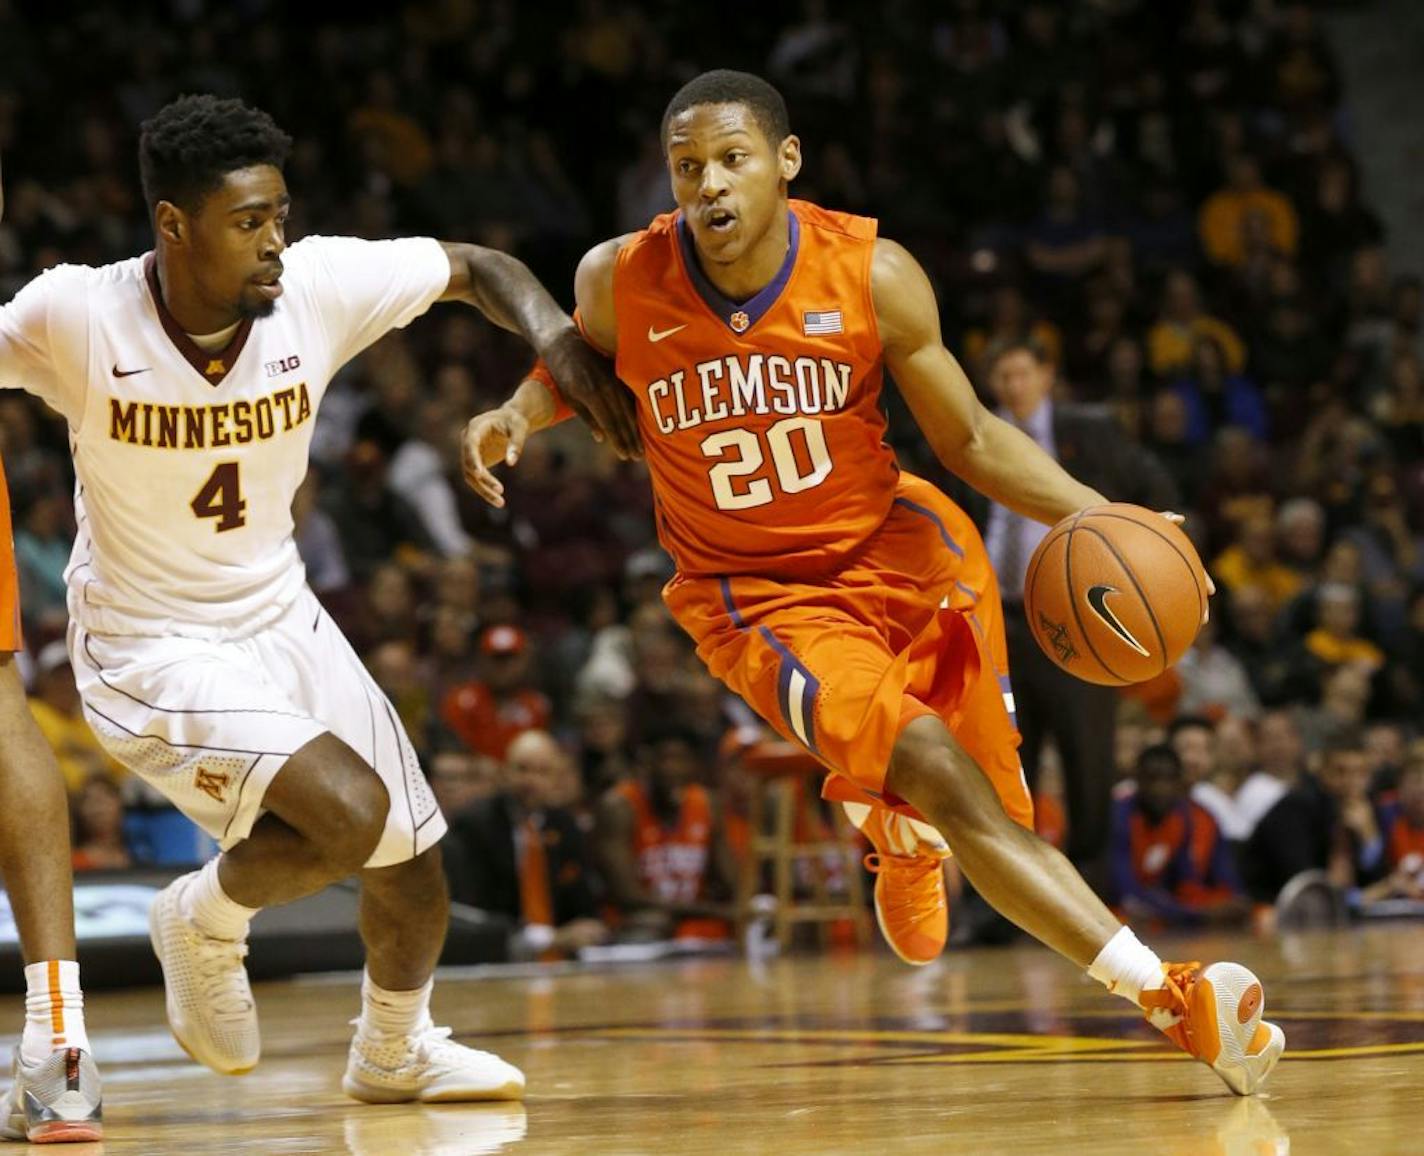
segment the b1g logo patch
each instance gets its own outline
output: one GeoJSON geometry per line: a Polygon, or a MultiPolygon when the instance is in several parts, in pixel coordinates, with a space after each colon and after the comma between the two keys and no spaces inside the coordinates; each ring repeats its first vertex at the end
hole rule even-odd
{"type": "Polygon", "coordinates": [[[298,355],[294,354],[276,361],[264,363],[265,374],[270,378],[298,369],[301,363],[298,355]]]}

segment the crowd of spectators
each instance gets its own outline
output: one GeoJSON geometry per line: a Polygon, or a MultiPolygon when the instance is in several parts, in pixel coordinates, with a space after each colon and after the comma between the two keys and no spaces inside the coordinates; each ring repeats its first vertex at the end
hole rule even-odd
{"type": "MultiPolygon", "coordinates": [[[[1238,918],[1299,869],[1322,869],[1362,900],[1419,895],[1424,776],[1413,721],[1424,713],[1424,311],[1419,278],[1390,268],[1383,226],[1363,195],[1334,54],[1307,4],[1274,0],[972,0],[741,6],[719,17],[689,5],[580,0],[554,23],[540,5],[452,0],[405,3],[360,22],[270,0],[91,6],[65,22],[26,18],[27,5],[0,0],[0,149],[8,188],[0,239],[0,299],[58,260],[104,263],[151,247],[134,161],[137,124],[182,90],[237,95],[266,108],[294,136],[292,233],[433,234],[491,244],[519,254],[564,301],[582,250],[671,206],[657,129],[666,98],[696,70],[725,65],[764,73],[784,90],[807,160],[795,194],[869,215],[919,257],[936,283],[947,342],[982,388],[986,349],[1030,336],[1053,362],[1056,397],[1103,406],[1171,475],[1218,589],[1211,626],[1175,671],[1121,700],[1112,880],[1113,900],[1164,921],[1238,918]]],[[[599,883],[658,925],[721,914],[723,855],[705,853],[706,894],[652,896],[631,851],[643,814],[683,822],[696,783],[724,840],[740,807],[719,751],[746,714],[701,667],[658,598],[670,564],[657,547],[644,466],[615,461],[572,423],[531,441],[496,511],[461,484],[457,441],[465,419],[507,396],[532,358],[520,341],[449,305],[378,344],[339,374],[324,402],[294,520],[309,578],[398,709],[453,820],[452,879],[457,895],[528,914],[513,864],[542,863],[568,913],[557,940],[533,939],[532,954],[598,941],[611,927],[599,883]],[[505,830],[498,863],[477,863],[479,834],[505,830]],[[626,835],[628,859],[607,841],[609,824],[626,835]]],[[[161,810],[82,734],[63,660],[63,570],[74,529],[65,430],[38,402],[10,390],[0,396],[0,447],[9,477],[37,711],[61,753],[75,802],[77,863],[105,867],[163,854],[124,816],[161,810]]],[[[886,387],[892,439],[906,467],[945,480],[892,387],[886,387]]]]}

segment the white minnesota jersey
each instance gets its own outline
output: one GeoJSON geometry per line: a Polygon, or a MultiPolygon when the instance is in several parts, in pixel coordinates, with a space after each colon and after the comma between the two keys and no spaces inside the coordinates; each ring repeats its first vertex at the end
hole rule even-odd
{"type": "Polygon", "coordinates": [[[379,337],[424,313],[449,285],[449,260],[438,242],[424,238],[371,242],[350,238],[308,237],[284,251],[283,293],[270,317],[244,322],[225,350],[205,353],[184,334],[161,303],[152,254],[100,268],[60,266],[34,280],[0,311],[0,386],[35,392],[68,420],[77,478],[76,507],[79,529],[67,574],[71,616],[96,634],[230,638],[246,636],[276,620],[302,591],[306,577],[293,538],[292,499],[306,472],[316,410],[335,371],[379,337]]]}

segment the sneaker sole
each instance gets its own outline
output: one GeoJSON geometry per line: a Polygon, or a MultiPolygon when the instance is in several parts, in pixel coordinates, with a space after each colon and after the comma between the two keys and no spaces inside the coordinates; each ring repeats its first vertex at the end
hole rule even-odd
{"type": "Polygon", "coordinates": [[[92,1142],[103,1140],[103,1125],[95,1122],[71,1122],[55,1121],[41,1124],[28,1131],[27,1138],[30,1143],[38,1144],[59,1143],[92,1142]]]}
{"type": "Polygon", "coordinates": [[[345,1094],[361,1102],[373,1104],[388,1104],[417,1102],[434,1103],[501,1101],[523,1101],[525,1092],[524,1083],[512,1081],[493,1089],[469,1089],[455,1088],[425,1093],[417,1091],[389,1088],[364,1082],[347,1075],[343,1078],[342,1089],[345,1094]]]}
{"type": "Polygon", "coordinates": [[[1250,970],[1238,964],[1220,963],[1207,968],[1202,975],[1202,980],[1211,986],[1218,1037],[1221,1042],[1221,1053],[1211,1067],[1235,1094],[1245,1096],[1253,1094],[1271,1073],[1285,1050],[1284,1032],[1276,1025],[1264,1022],[1265,1003],[1259,980],[1250,970]],[[1257,1033],[1258,1026],[1265,1026],[1271,1035],[1268,1044],[1256,1055],[1246,1054],[1246,1048],[1257,1033]]]}
{"type": "Polygon", "coordinates": [[[194,1061],[221,1075],[234,1076],[245,1075],[253,1071],[258,1061],[239,1067],[225,1066],[201,1054],[202,1049],[196,1048],[186,1039],[180,1026],[180,1017],[176,1014],[174,1004],[168,988],[165,959],[161,944],[162,937],[157,924],[157,901],[149,909],[150,942],[161,968],[164,968],[165,1003],[166,1017],[175,1040],[186,1054],[194,1061]]]}

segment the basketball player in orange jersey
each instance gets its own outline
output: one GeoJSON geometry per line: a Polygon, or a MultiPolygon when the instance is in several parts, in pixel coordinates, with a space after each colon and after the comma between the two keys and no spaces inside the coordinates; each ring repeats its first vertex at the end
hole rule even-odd
{"type": "MultiPolygon", "coordinates": [[[[1262,1020],[1263,998],[1257,978],[1238,964],[1166,965],[1113,916],[1062,855],[1032,833],[1030,803],[1015,752],[999,597],[982,543],[967,516],[929,485],[901,471],[886,444],[879,398],[882,370],[889,369],[940,460],[996,501],[1047,524],[1105,499],[1077,482],[1022,432],[985,409],[941,339],[936,301],[925,273],[906,249],[876,236],[876,222],[787,199],[802,158],[780,94],[755,76],[718,70],[696,78],[675,95],[663,115],[662,138],[678,211],[591,250],[578,267],[575,288],[584,336],[615,359],[617,374],[633,394],[655,494],[660,537],[679,567],[664,596],[710,669],[784,735],[815,753],[833,771],[829,796],[871,807],[862,826],[877,847],[876,913],[893,948],[911,963],[932,959],[945,941],[942,835],[975,888],[1006,916],[1148,1013],[1148,1019],[1242,1095],[1257,1089],[1284,1051],[1284,1033],[1262,1020]]],[[[538,366],[507,404],[471,421],[465,444],[467,478],[490,501],[504,501],[489,464],[516,461],[525,436],[560,416],[558,393],[538,366]]]]}
{"type": "MultiPolygon", "coordinates": [[[[63,778],[54,756],[30,714],[14,656],[22,647],[19,599],[7,486],[0,466],[0,869],[26,960],[27,1018],[14,1058],[14,1079],[0,1107],[0,1138],[41,1142],[101,1140],[103,1134],[100,1080],[89,1051],[76,956],[68,807],[63,778]]],[[[3,193],[0,189],[0,217],[3,213],[3,193]]]]}

